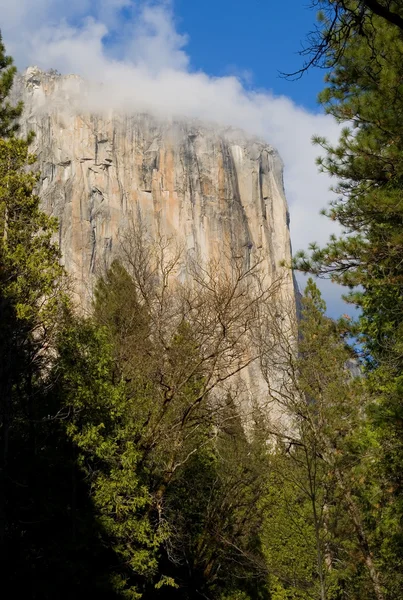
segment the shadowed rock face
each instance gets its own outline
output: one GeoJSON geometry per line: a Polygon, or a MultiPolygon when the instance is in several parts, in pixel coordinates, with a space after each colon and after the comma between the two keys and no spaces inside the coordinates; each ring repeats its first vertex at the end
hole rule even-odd
{"type": "MultiPolygon", "coordinates": [[[[92,286],[96,265],[107,264],[119,245],[119,238],[131,219],[143,219],[151,233],[158,231],[164,235],[177,235],[189,254],[198,260],[220,256],[225,245],[233,256],[243,256],[246,264],[258,254],[264,256],[266,273],[272,279],[278,275],[280,260],[290,260],[290,247],[287,206],[284,194],[281,159],[272,147],[257,139],[249,138],[241,132],[175,119],[161,119],[143,114],[122,115],[115,111],[105,115],[91,113],[77,105],[77,98],[85,99],[85,84],[76,76],[64,76],[30,67],[17,81],[15,92],[25,103],[23,130],[34,130],[36,137],[33,146],[41,173],[40,192],[44,209],[59,219],[59,237],[65,266],[73,277],[80,297],[85,301],[92,286]]],[[[288,290],[293,294],[291,277],[288,290]]]]}

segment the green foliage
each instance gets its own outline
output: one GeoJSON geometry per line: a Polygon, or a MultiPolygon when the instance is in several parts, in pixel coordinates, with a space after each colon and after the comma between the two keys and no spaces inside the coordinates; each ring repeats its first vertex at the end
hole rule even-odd
{"type": "Polygon", "coordinates": [[[51,325],[59,302],[57,284],[64,271],[58,263],[59,251],[51,239],[57,228],[57,222],[43,213],[39,206],[39,199],[33,192],[38,179],[37,175],[24,171],[25,166],[33,163],[36,158],[29,154],[27,141],[15,138],[0,139],[0,229],[2,233],[0,246],[2,302],[4,310],[12,312],[20,323],[40,322],[44,320],[51,325]]]}
{"type": "Polygon", "coordinates": [[[211,406],[201,395],[203,380],[197,344],[191,327],[186,321],[171,329],[169,343],[164,346],[152,326],[150,310],[146,303],[140,302],[135,282],[119,262],[114,262],[95,290],[94,316],[90,319],[69,318],[59,338],[59,354],[55,376],[67,415],[66,432],[77,451],[77,461],[89,489],[100,538],[116,558],[108,573],[108,581],[121,597],[193,598],[195,594],[250,593],[256,598],[266,598],[259,541],[260,512],[254,509],[261,492],[264,475],[261,471],[263,444],[246,440],[238,415],[230,399],[225,406],[211,406]]]}
{"type": "MultiPolygon", "coordinates": [[[[38,180],[37,175],[25,169],[36,161],[29,152],[27,139],[19,139],[11,135],[0,139],[0,304],[1,310],[0,333],[0,353],[7,358],[3,361],[0,376],[3,398],[10,396],[15,385],[22,387],[22,379],[35,372],[39,373],[39,366],[44,358],[43,349],[49,344],[57,322],[57,315],[64,298],[61,289],[63,270],[59,263],[59,250],[52,240],[57,228],[56,221],[41,211],[38,197],[33,193],[38,180]]],[[[8,58],[3,58],[0,44],[0,63],[4,62],[2,76],[4,80],[0,85],[0,97],[8,91],[11,84],[14,71],[8,58]]],[[[8,129],[12,118],[19,115],[19,109],[13,112],[3,97],[4,126],[8,129]]],[[[12,409],[9,403],[6,412],[12,409]]]]}
{"type": "Polygon", "coordinates": [[[258,502],[263,493],[267,473],[261,468],[265,463],[266,450],[258,439],[247,440],[233,403],[229,400],[217,426],[215,435],[194,454],[183,468],[177,472],[166,495],[166,518],[174,525],[167,549],[168,555],[175,565],[178,581],[186,582],[187,593],[182,593],[182,598],[192,598],[197,594],[204,594],[211,597],[267,598],[265,562],[260,547],[260,535],[264,509],[258,502]]]}
{"type": "Polygon", "coordinates": [[[16,68],[11,57],[5,54],[5,47],[0,33],[0,137],[4,139],[11,136],[17,131],[19,127],[17,119],[21,115],[23,107],[21,102],[16,105],[12,105],[8,98],[11,90],[16,72],[16,68]]]}
{"type": "Polygon", "coordinates": [[[90,322],[79,321],[63,331],[59,347],[60,357],[58,368],[61,377],[60,382],[65,404],[70,413],[67,434],[78,450],[78,462],[89,484],[98,522],[106,543],[117,554],[120,566],[114,574],[115,584],[119,582],[119,590],[124,596],[136,598],[138,585],[130,579],[150,578],[156,571],[156,549],[165,535],[160,528],[153,529],[149,518],[152,501],[143,470],[139,465],[142,455],[136,444],[141,431],[134,404],[135,399],[128,397],[126,381],[116,376],[113,352],[108,333],[104,328],[98,328],[90,322]]]}
{"type": "Polygon", "coordinates": [[[271,574],[270,589],[272,598],[279,600],[297,600],[319,597],[319,588],[317,578],[313,575],[317,570],[317,558],[314,523],[312,517],[312,507],[304,485],[304,474],[297,464],[297,455],[294,461],[284,450],[279,448],[273,455],[267,467],[270,475],[266,494],[263,501],[266,507],[264,519],[264,528],[262,536],[262,543],[269,570],[271,574]]]}
{"type": "MultiPolygon", "coordinates": [[[[327,112],[348,125],[343,130],[338,145],[334,146],[319,138],[315,140],[327,153],[318,161],[321,169],[337,179],[335,190],[338,196],[326,213],[329,218],[340,223],[347,235],[332,239],[323,249],[313,245],[310,259],[301,254],[295,258],[295,266],[322,276],[328,275],[334,280],[350,288],[361,286],[362,292],[352,290],[347,299],[363,309],[359,328],[373,359],[393,350],[401,320],[402,274],[401,270],[402,220],[401,194],[403,155],[401,132],[402,91],[401,87],[403,44],[400,30],[377,15],[363,21],[352,24],[349,36],[343,39],[343,51],[340,56],[336,37],[328,48],[329,60],[337,59],[333,69],[326,75],[327,87],[319,97],[327,112]]],[[[355,3],[346,3],[352,11],[355,3]]]]}
{"type": "Polygon", "coordinates": [[[21,114],[22,105],[12,106],[8,98],[15,72],[11,59],[5,55],[3,45],[0,40],[0,353],[2,358],[0,366],[0,548],[5,577],[4,585],[13,589],[17,595],[38,595],[43,598],[55,597],[55,577],[44,574],[66,564],[65,570],[59,574],[59,587],[69,581],[72,585],[80,569],[70,569],[72,535],[69,529],[71,523],[68,511],[71,507],[70,488],[64,478],[70,481],[74,462],[60,430],[58,416],[60,407],[48,394],[49,374],[54,358],[55,340],[59,327],[62,308],[67,303],[64,291],[64,272],[59,263],[60,253],[53,239],[58,224],[41,211],[38,196],[34,193],[39,177],[30,170],[36,159],[29,152],[30,135],[26,140],[14,136],[19,127],[16,118],[21,114]],[[62,551],[56,542],[55,533],[58,524],[59,540],[64,546],[62,551]],[[58,487],[52,484],[60,476],[58,487]],[[61,489],[66,494],[61,503],[61,489]]]}
{"type": "Polygon", "coordinates": [[[362,380],[355,381],[346,366],[353,353],[344,341],[344,324],[338,324],[325,316],[325,305],[315,284],[309,279],[302,302],[300,328],[299,353],[290,366],[289,372],[295,379],[295,387],[282,394],[282,402],[289,418],[289,432],[280,431],[277,449],[271,458],[271,475],[266,496],[267,506],[265,525],[264,547],[271,573],[273,594],[286,598],[306,598],[317,597],[323,600],[335,600],[344,596],[364,599],[375,597],[379,585],[379,575],[374,560],[375,539],[372,533],[374,524],[367,516],[374,507],[373,495],[377,490],[370,477],[372,461],[376,453],[376,443],[367,431],[366,412],[367,398],[362,380]]]}
{"type": "Polygon", "coordinates": [[[326,61],[330,69],[326,76],[326,87],[319,98],[326,111],[346,125],[335,147],[322,139],[315,140],[326,152],[318,161],[320,168],[336,179],[335,192],[339,195],[325,214],[342,226],[344,233],[340,238],[333,237],[323,249],[312,244],[310,257],[301,252],[293,263],[296,267],[320,276],[328,276],[350,289],[347,299],[361,309],[361,315],[353,330],[360,340],[366,356],[368,375],[366,386],[372,400],[370,419],[373,459],[368,475],[376,502],[368,500],[369,495],[364,486],[363,496],[367,498],[367,518],[374,528],[373,544],[377,547],[379,567],[383,574],[384,593],[390,598],[400,597],[402,586],[401,550],[403,538],[401,468],[403,457],[401,438],[402,393],[400,381],[402,367],[403,321],[402,224],[403,141],[401,120],[403,91],[402,84],[403,67],[402,8],[399,2],[332,2],[324,0],[320,2],[326,13],[321,36],[326,48],[326,61]]]}

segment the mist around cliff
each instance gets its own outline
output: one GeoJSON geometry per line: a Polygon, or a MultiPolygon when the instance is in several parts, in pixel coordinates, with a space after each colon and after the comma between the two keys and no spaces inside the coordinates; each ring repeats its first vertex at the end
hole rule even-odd
{"type": "MultiPolygon", "coordinates": [[[[102,0],[94,5],[90,0],[65,2],[58,0],[22,0],[10,6],[7,0],[1,0],[3,37],[20,70],[35,63],[42,69],[55,68],[63,74],[74,73],[93,83],[93,91],[83,96],[84,108],[92,110],[109,110],[114,108],[131,112],[148,112],[163,117],[177,117],[194,118],[239,128],[262,138],[278,149],[285,165],[285,188],[290,207],[292,244],[294,249],[306,248],[310,241],[325,242],[335,227],[325,218],[318,215],[332,196],[328,190],[330,183],[326,176],[318,174],[315,159],[320,150],[311,145],[311,135],[316,134],[336,140],[339,126],[329,116],[309,112],[283,96],[275,96],[268,90],[250,89],[240,76],[214,77],[192,69],[191,58],[186,51],[187,36],[178,33],[171,1],[102,0]]],[[[278,57],[272,56],[268,60],[280,62],[278,57]]]]}

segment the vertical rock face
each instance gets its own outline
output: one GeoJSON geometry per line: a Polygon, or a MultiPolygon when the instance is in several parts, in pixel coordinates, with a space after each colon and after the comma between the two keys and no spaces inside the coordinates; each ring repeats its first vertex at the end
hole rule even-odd
{"type": "MultiPolygon", "coordinates": [[[[152,233],[158,231],[165,235],[173,234],[181,240],[190,256],[200,260],[219,256],[224,246],[230,248],[232,256],[243,256],[246,264],[258,254],[264,257],[266,274],[272,279],[278,275],[280,261],[290,259],[290,245],[287,207],[283,188],[282,163],[276,151],[271,146],[237,131],[225,130],[191,121],[163,120],[144,114],[123,115],[115,112],[102,116],[77,107],[76,98],[85,94],[84,83],[75,76],[63,77],[53,72],[45,73],[31,67],[18,80],[15,92],[25,103],[23,127],[36,133],[33,151],[38,155],[38,165],[41,172],[40,193],[45,210],[59,219],[59,237],[65,266],[72,275],[79,295],[85,301],[92,284],[96,265],[108,263],[119,244],[119,238],[131,219],[141,218],[152,233]]],[[[294,293],[291,277],[288,283],[290,296],[294,293]]]]}
{"type": "MultiPolygon", "coordinates": [[[[295,294],[292,275],[280,266],[281,261],[289,262],[291,257],[287,206],[283,186],[282,163],[276,151],[267,144],[242,132],[180,119],[163,119],[144,114],[125,114],[119,111],[97,112],[90,108],[89,86],[76,76],[61,76],[55,72],[43,72],[33,66],[17,79],[13,94],[24,102],[23,133],[32,130],[36,135],[32,149],[38,156],[37,165],[41,173],[39,192],[45,211],[57,217],[59,222],[59,241],[65,266],[72,277],[76,293],[83,306],[88,306],[99,267],[106,267],[120,250],[120,242],[130,224],[142,221],[150,234],[175,237],[191,261],[202,262],[211,259],[224,262],[231,270],[231,260],[242,261],[246,268],[259,260],[268,285],[281,276],[282,312],[274,317],[286,326],[289,315],[294,312],[295,294]]],[[[246,390],[241,399],[242,406],[249,406],[257,400],[261,406],[268,396],[267,379],[262,375],[263,363],[255,358],[237,379],[246,390]]],[[[269,376],[270,386],[281,385],[281,377],[275,372],[269,376]]],[[[187,276],[186,260],[184,270],[180,275],[187,276]]]]}

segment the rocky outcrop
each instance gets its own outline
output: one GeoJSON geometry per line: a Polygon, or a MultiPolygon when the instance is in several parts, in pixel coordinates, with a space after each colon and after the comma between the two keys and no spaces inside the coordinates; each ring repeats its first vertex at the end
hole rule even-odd
{"type": "MultiPolygon", "coordinates": [[[[290,246],[287,205],[284,193],[281,160],[273,148],[260,140],[248,137],[241,132],[172,118],[164,120],[144,114],[98,114],[83,107],[85,96],[85,85],[77,76],[61,76],[54,72],[45,73],[36,68],[29,68],[17,81],[15,94],[22,98],[25,106],[23,123],[24,130],[33,130],[36,135],[33,149],[37,154],[41,173],[40,192],[44,209],[59,219],[59,237],[65,266],[74,278],[76,289],[83,300],[89,296],[97,264],[107,264],[119,245],[119,238],[131,219],[142,218],[150,230],[179,236],[189,254],[199,260],[211,257],[220,257],[224,243],[234,256],[242,255],[247,263],[258,253],[264,256],[265,269],[270,278],[277,277],[282,259],[290,260],[290,246]]],[[[293,294],[293,283],[289,277],[289,293],[293,294]]]]}
{"type": "MultiPolygon", "coordinates": [[[[270,306],[283,331],[292,331],[295,311],[295,291],[291,273],[280,266],[283,260],[289,263],[291,256],[287,206],[283,185],[283,166],[276,150],[266,143],[239,131],[182,119],[166,118],[114,110],[97,112],[93,105],[94,90],[76,76],[61,76],[55,72],[43,72],[36,68],[30,68],[17,79],[13,94],[24,102],[22,132],[35,131],[33,150],[37,155],[40,172],[39,194],[46,212],[57,217],[59,224],[59,241],[65,266],[72,277],[79,303],[85,308],[89,304],[99,267],[104,268],[120,250],[120,242],[130,224],[141,220],[151,235],[174,236],[192,263],[213,259],[226,262],[230,269],[232,259],[251,266],[259,259],[267,284],[282,276],[280,311],[270,306]]],[[[268,394],[267,379],[272,390],[282,387],[282,373],[275,367],[269,374],[262,361],[255,359],[237,377],[237,390],[243,389],[240,398],[241,406],[247,408],[257,401],[261,406],[274,395],[268,394]]],[[[250,355],[257,355],[252,347],[250,355]]],[[[186,261],[183,276],[187,274],[186,261]]]]}

